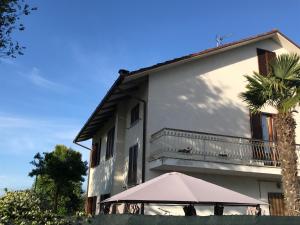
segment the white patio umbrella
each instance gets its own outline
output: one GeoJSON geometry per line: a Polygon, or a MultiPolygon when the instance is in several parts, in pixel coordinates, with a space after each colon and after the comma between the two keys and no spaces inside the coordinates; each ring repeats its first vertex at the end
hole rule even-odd
{"type": "Polygon", "coordinates": [[[186,204],[187,203],[198,204],[212,204],[219,203],[224,205],[239,206],[253,206],[267,203],[239,193],[231,190],[191,176],[176,172],[170,172],[172,173],[167,173],[124,191],[109,198],[100,203],[161,203],[186,204]]]}

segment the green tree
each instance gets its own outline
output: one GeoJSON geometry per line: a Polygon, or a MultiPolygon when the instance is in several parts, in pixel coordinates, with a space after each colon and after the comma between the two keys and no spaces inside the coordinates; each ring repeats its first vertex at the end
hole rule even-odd
{"type": "Polygon", "coordinates": [[[51,196],[51,202],[53,205],[54,212],[58,212],[58,208],[61,204],[60,212],[65,213],[76,210],[79,206],[81,201],[80,198],[82,193],[81,190],[81,185],[84,180],[83,176],[87,175],[86,174],[87,168],[87,162],[82,161],[80,153],[69,148],[63,145],[56,145],[55,150],[49,153],[43,153],[43,156],[35,157],[35,160],[31,164],[35,167],[29,174],[29,176],[34,176],[38,177],[36,181],[37,192],[45,195],[43,196],[51,196]]]}
{"type": "Polygon", "coordinates": [[[270,72],[265,76],[255,72],[252,76],[248,75],[245,76],[247,81],[246,89],[245,93],[241,93],[241,97],[248,105],[252,113],[259,113],[263,107],[268,105],[276,108],[278,112],[275,118],[274,122],[277,133],[277,146],[281,167],[283,190],[285,202],[285,212],[287,216],[300,215],[300,210],[299,193],[300,189],[297,174],[297,158],[295,146],[295,128],[296,124],[294,119],[293,114],[300,101],[300,57],[295,54],[282,54],[270,62],[270,72]]]}
{"type": "Polygon", "coordinates": [[[0,3],[0,57],[11,57],[15,58],[18,55],[23,55],[23,50],[26,48],[22,46],[16,41],[14,41],[12,35],[15,30],[24,31],[25,27],[20,21],[21,17],[25,15],[29,15],[32,11],[38,9],[35,7],[31,8],[28,4],[26,4],[24,0],[1,0],[0,3]]]}

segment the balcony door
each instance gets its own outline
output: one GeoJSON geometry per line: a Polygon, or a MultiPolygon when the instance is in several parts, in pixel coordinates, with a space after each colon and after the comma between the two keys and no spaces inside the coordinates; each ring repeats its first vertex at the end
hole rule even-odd
{"type": "Polygon", "coordinates": [[[251,128],[252,138],[256,140],[253,141],[253,158],[258,160],[262,160],[267,164],[273,164],[275,160],[276,162],[278,159],[278,155],[276,151],[274,142],[276,141],[276,131],[274,125],[274,114],[264,113],[259,113],[255,114],[251,114],[251,128]]]}

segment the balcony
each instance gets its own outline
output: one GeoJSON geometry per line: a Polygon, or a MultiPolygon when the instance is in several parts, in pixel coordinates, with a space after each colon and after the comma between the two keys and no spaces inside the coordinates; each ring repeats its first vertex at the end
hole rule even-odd
{"type": "MultiPolygon", "coordinates": [[[[256,140],[245,138],[190,131],[165,128],[151,135],[151,153],[149,158],[150,168],[160,170],[178,170],[194,172],[199,172],[199,168],[203,172],[216,172],[221,174],[226,173],[241,175],[247,174],[257,176],[266,176],[270,177],[270,175],[280,176],[280,166],[278,153],[275,142],[256,140]]],[[[298,157],[300,156],[300,146],[297,144],[296,149],[298,157]]]]}

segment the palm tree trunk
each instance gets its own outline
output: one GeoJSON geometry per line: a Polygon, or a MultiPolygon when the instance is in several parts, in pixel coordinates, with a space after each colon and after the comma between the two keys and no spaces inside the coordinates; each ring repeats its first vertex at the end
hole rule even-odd
{"type": "Polygon", "coordinates": [[[283,190],[285,207],[285,212],[286,216],[299,216],[300,212],[299,191],[299,183],[297,173],[297,159],[295,141],[295,130],[296,124],[294,119],[291,113],[278,113],[275,119],[275,125],[277,133],[277,145],[281,167],[282,181],[283,190]]]}

